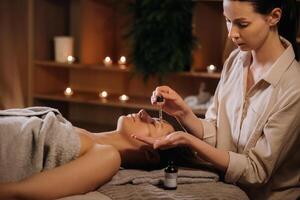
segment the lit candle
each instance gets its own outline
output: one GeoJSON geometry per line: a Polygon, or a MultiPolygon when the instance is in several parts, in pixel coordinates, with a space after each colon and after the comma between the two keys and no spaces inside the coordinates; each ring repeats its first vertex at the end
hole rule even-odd
{"type": "Polygon", "coordinates": [[[69,87],[67,87],[64,92],[64,95],[69,97],[70,96],[74,95],[73,94],[73,90],[69,87]]]}
{"type": "Polygon", "coordinates": [[[119,95],[119,100],[124,102],[129,100],[129,96],[128,96],[124,94],[120,96],[119,95]]]}
{"type": "Polygon", "coordinates": [[[126,65],[126,57],[125,56],[121,56],[118,62],[119,65],[122,66],[126,65]]]}
{"type": "Polygon", "coordinates": [[[217,68],[215,68],[217,67],[213,65],[209,65],[207,68],[207,72],[210,73],[211,73],[215,72],[217,68]]]}
{"type": "Polygon", "coordinates": [[[112,65],[112,61],[110,57],[108,56],[104,58],[106,59],[103,60],[104,65],[107,66],[111,66],[112,65]]]}
{"type": "Polygon", "coordinates": [[[68,56],[67,57],[67,61],[69,64],[73,64],[71,63],[75,62],[75,57],[70,55],[68,56]]]}
{"type": "Polygon", "coordinates": [[[101,91],[103,92],[99,92],[99,97],[102,98],[106,98],[108,95],[109,94],[105,91],[101,91]]]}

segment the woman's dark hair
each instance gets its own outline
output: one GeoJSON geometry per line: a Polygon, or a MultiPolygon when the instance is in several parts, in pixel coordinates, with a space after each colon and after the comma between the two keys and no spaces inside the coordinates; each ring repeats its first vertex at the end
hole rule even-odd
{"type": "Polygon", "coordinates": [[[296,60],[298,60],[298,55],[297,44],[296,40],[298,29],[298,12],[296,0],[239,0],[242,1],[246,1],[252,3],[256,12],[264,15],[268,14],[275,8],[279,8],[282,10],[282,14],[278,27],[279,36],[280,35],[288,40],[292,45],[296,56],[296,60]]]}

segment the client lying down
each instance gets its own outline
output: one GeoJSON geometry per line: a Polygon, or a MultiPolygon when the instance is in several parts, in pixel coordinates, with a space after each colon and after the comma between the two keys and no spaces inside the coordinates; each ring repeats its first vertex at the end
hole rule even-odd
{"type": "Polygon", "coordinates": [[[110,180],[113,175],[117,172],[120,166],[137,168],[138,167],[156,166],[160,161],[159,154],[149,146],[144,143],[132,138],[132,134],[144,136],[159,137],[174,131],[173,127],[165,121],[160,121],[152,118],[143,110],[137,113],[119,117],[116,129],[110,132],[96,133],[92,133],[86,130],[74,127],[66,120],[62,116],[56,109],[41,107],[33,107],[25,109],[13,109],[0,111],[0,199],[54,199],[71,195],[85,193],[95,189],[110,180]]]}

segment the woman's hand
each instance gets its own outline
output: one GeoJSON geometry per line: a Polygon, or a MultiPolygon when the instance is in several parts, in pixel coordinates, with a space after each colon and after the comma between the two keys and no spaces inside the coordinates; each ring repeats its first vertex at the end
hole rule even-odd
{"type": "Polygon", "coordinates": [[[131,135],[133,138],[143,142],[151,146],[155,149],[167,149],[179,146],[185,146],[190,147],[193,151],[197,152],[197,155],[202,159],[211,163],[224,172],[227,170],[229,163],[229,152],[225,150],[216,148],[210,145],[190,134],[180,131],[171,133],[168,135],[157,138],[146,136],[141,136],[131,135]]]}
{"type": "Polygon", "coordinates": [[[158,103],[157,100],[157,96],[161,96],[164,98],[164,102],[162,104],[162,109],[167,113],[172,116],[177,117],[183,116],[189,113],[189,112],[193,112],[191,110],[186,104],[180,96],[173,90],[170,87],[166,86],[160,86],[156,88],[151,97],[151,103],[155,105],[159,104],[158,103]]]}
{"type": "Polygon", "coordinates": [[[133,138],[143,142],[149,145],[153,146],[154,149],[167,149],[172,148],[178,146],[190,146],[190,142],[193,136],[187,133],[181,131],[177,131],[164,136],[157,138],[146,136],[138,135],[140,136],[134,135],[132,135],[133,138]]]}

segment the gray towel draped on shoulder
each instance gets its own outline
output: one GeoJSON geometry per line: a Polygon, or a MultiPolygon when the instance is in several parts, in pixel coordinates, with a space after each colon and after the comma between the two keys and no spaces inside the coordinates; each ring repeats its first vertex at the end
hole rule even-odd
{"type": "Polygon", "coordinates": [[[70,161],[78,156],[80,149],[80,141],[79,136],[75,132],[72,124],[63,117],[58,110],[46,107],[29,107],[31,108],[2,110],[0,112],[0,182],[17,181],[29,176],[35,173],[61,165],[70,161]]]}

